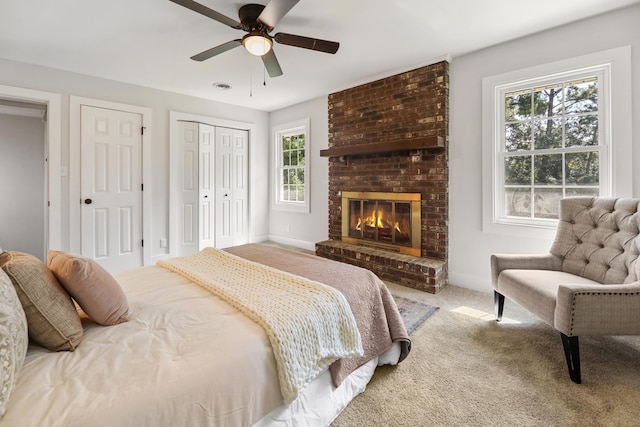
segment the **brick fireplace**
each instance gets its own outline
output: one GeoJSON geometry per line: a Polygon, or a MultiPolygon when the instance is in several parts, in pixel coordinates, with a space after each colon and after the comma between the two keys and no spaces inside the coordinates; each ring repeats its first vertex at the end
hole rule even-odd
{"type": "MultiPolygon", "coordinates": [[[[449,64],[444,61],[329,95],[329,147],[320,154],[329,158],[329,241],[316,243],[316,253],[320,256],[365,267],[373,271],[383,278],[411,287],[435,293],[447,284],[448,237],[448,112],[449,64]],[[407,252],[404,232],[397,231],[395,220],[390,229],[379,226],[368,229],[368,236],[377,236],[382,238],[362,238],[364,231],[353,231],[349,237],[348,213],[344,216],[349,204],[344,204],[344,195],[371,193],[381,195],[381,203],[402,213],[405,205],[394,205],[399,194],[411,194],[418,198],[418,215],[413,214],[411,227],[418,236],[415,250],[407,252]]],[[[364,213],[366,203],[361,202],[358,208],[364,213]]]]}

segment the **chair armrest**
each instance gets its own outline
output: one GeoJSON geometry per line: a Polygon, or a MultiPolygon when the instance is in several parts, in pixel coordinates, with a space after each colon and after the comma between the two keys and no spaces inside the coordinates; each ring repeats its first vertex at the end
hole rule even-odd
{"type": "Polygon", "coordinates": [[[604,285],[574,284],[560,285],[558,289],[554,319],[554,327],[568,336],[591,335],[640,335],[640,280],[627,284],[604,285]]]}
{"type": "Polygon", "coordinates": [[[502,270],[511,269],[544,270],[550,270],[557,271],[561,269],[561,259],[551,253],[541,254],[499,254],[492,254],[491,257],[492,282],[495,288],[497,283],[498,277],[502,270]]]}

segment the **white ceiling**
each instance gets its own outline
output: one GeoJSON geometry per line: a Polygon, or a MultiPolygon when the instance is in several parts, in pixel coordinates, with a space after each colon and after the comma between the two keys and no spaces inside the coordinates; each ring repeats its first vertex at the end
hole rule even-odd
{"type": "MultiPolygon", "coordinates": [[[[191,61],[190,56],[227,41],[240,38],[245,34],[167,0],[0,0],[0,57],[224,102],[266,111],[273,111],[296,103],[441,60],[635,3],[640,0],[465,0],[301,0],[278,24],[273,33],[283,32],[340,42],[340,48],[335,55],[275,44],[275,51],[285,75],[273,79],[264,73],[261,60],[239,47],[203,62],[191,61]],[[223,92],[212,87],[215,82],[228,83],[233,88],[223,92]]],[[[227,0],[198,0],[204,5],[238,21],[237,11],[243,2],[227,0]]],[[[253,0],[266,5],[268,0],[253,0]]]]}

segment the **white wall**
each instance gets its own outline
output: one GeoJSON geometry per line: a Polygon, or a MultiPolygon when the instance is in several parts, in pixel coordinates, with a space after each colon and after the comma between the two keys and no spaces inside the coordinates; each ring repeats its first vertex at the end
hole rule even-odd
{"type": "MultiPolygon", "coordinates": [[[[251,205],[253,240],[258,236],[267,236],[269,231],[267,198],[263,195],[268,193],[268,164],[265,160],[268,147],[268,113],[178,94],[33,65],[0,59],[0,85],[12,86],[56,93],[60,94],[62,99],[62,135],[61,160],[62,166],[69,167],[69,96],[71,95],[151,108],[152,118],[151,138],[152,152],[152,219],[151,230],[152,258],[162,257],[169,249],[160,248],[160,239],[169,238],[169,110],[210,117],[255,124],[255,133],[252,137],[250,151],[251,205]]],[[[79,209],[79,205],[69,200],[69,178],[62,177],[62,199],[63,212],[62,249],[69,249],[70,227],[79,227],[79,224],[69,224],[69,209],[79,209]]],[[[69,168],[69,177],[79,172],[69,168]]],[[[25,185],[24,191],[30,191],[25,185]]]]}
{"type": "MultiPolygon", "coordinates": [[[[489,196],[482,194],[482,79],[485,77],[627,45],[632,45],[632,100],[640,100],[640,24],[640,5],[631,7],[523,38],[462,56],[454,58],[451,65],[450,86],[450,246],[449,275],[451,284],[484,291],[491,291],[490,274],[490,254],[496,252],[548,252],[552,240],[543,238],[522,239],[508,234],[492,234],[482,231],[482,199],[489,196]]],[[[633,137],[633,164],[640,165],[640,106],[636,103],[631,120],[636,130],[633,137]]],[[[633,178],[633,197],[640,197],[640,171],[636,171],[633,178]]]]}
{"type": "Polygon", "coordinates": [[[45,232],[45,172],[44,168],[45,140],[44,123],[41,118],[14,115],[0,114],[0,246],[5,250],[12,250],[28,253],[44,260],[45,232]]]}
{"type": "MultiPolygon", "coordinates": [[[[309,161],[311,186],[310,191],[310,213],[297,213],[274,210],[273,203],[275,196],[271,184],[269,196],[270,205],[269,238],[274,241],[311,250],[315,250],[315,243],[328,239],[328,158],[320,157],[319,151],[328,147],[328,96],[324,96],[283,109],[271,113],[270,120],[271,127],[282,125],[306,118],[310,118],[310,157],[309,161]]],[[[274,176],[274,134],[270,132],[271,147],[269,152],[270,156],[270,181],[273,185],[274,176]]]]}

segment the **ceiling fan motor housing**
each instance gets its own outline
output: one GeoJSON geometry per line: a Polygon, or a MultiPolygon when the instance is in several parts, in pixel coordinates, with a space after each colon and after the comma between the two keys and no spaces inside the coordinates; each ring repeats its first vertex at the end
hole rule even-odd
{"type": "Polygon", "coordinates": [[[258,22],[258,18],[266,6],[258,4],[247,4],[240,7],[238,12],[239,18],[241,23],[244,30],[250,32],[261,31],[267,32],[271,30],[268,26],[262,23],[258,22]]]}

